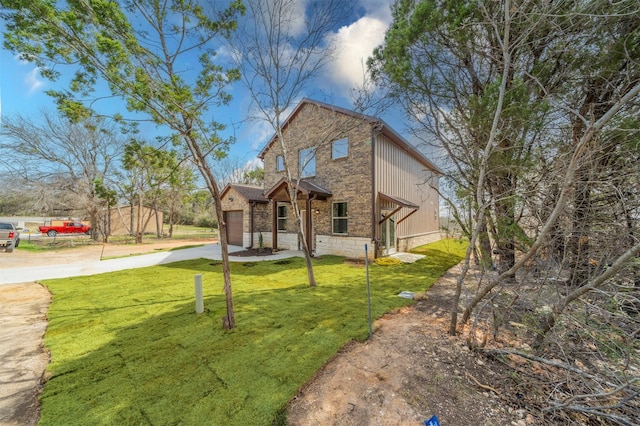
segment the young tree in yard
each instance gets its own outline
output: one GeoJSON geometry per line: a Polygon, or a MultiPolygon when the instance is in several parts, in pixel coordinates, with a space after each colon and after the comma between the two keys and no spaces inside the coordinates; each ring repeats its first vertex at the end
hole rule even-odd
{"type": "MultiPolygon", "coordinates": [[[[126,138],[116,126],[104,119],[94,118],[75,122],[42,110],[37,120],[19,115],[4,119],[2,132],[6,139],[0,143],[0,151],[2,155],[14,159],[14,164],[20,164],[17,174],[22,176],[25,187],[33,188],[44,183],[47,187],[42,190],[55,195],[59,202],[68,203],[65,207],[73,206],[78,211],[88,215],[92,229],[92,239],[98,239],[97,224],[101,203],[94,187],[94,181],[110,176],[113,172],[114,162],[121,156],[126,138]]],[[[57,206],[51,205],[51,210],[57,206]]]]}
{"type": "Polygon", "coordinates": [[[174,154],[171,164],[171,173],[161,196],[161,205],[166,213],[169,227],[169,238],[173,237],[174,226],[176,221],[187,204],[190,194],[195,188],[195,177],[192,168],[185,162],[178,162],[174,154]]]}
{"type": "Polygon", "coordinates": [[[186,147],[213,197],[219,222],[227,312],[223,319],[224,328],[235,327],[227,245],[218,184],[208,161],[209,156],[223,156],[228,141],[218,136],[224,126],[213,118],[213,108],[225,105],[231,100],[224,87],[239,78],[238,70],[224,68],[216,63],[216,42],[232,33],[236,27],[236,16],[244,10],[240,0],[231,0],[227,7],[219,10],[195,1],[172,1],[164,2],[142,1],[107,2],[99,1],[63,2],[2,0],[2,16],[6,23],[5,47],[39,66],[43,76],[56,80],[60,74],[60,64],[74,65],[75,72],[66,91],[49,91],[62,111],[75,118],[87,115],[89,109],[75,97],[90,98],[99,80],[106,82],[112,94],[125,100],[128,110],[145,114],[158,124],[170,130],[174,141],[186,147]]]}
{"type": "Polygon", "coordinates": [[[300,245],[305,255],[309,284],[312,288],[316,283],[311,258],[311,250],[303,234],[301,213],[298,204],[298,185],[302,176],[301,167],[294,167],[298,161],[297,155],[289,150],[290,143],[283,132],[284,115],[293,108],[325,65],[332,60],[336,46],[327,41],[326,34],[335,28],[343,14],[344,3],[334,0],[313,0],[306,2],[291,0],[246,0],[249,16],[246,26],[238,30],[233,46],[238,64],[242,69],[242,81],[251,94],[259,120],[267,121],[273,129],[283,155],[285,172],[300,245]]]}
{"type": "MultiPolygon", "coordinates": [[[[127,181],[125,185],[126,192],[131,195],[132,222],[135,217],[135,224],[131,227],[131,231],[136,238],[136,243],[142,243],[143,234],[154,214],[157,222],[159,204],[158,200],[162,197],[163,192],[170,181],[176,164],[175,153],[162,150],[133,139],[125,147],[123,158],[123,167],[126,172],[127,181]],[[150,206],[146,214],[144,208],[150,206]]],[[[157,229],[156,235],[161,238],[161,230],[157,229]]]]}
{"type": "Polygon", "coordinates": [[[110,234],[111,221],[111,209],[117,205],[118,199],[117,190],[109,187],[103,179],[96,179],[94,182],[94,186],[96,195],[101,202],[102,210],[105,213],[99,216],[97,230],[102,236],[103,243],[108,243],[108,238],[110,234]]]}
{"type": "MultiPolygon", "coordinates": [[[[562,2],[512,1],[468,3],[397,0],[393,8],[394,22],[371,64],[374,77],[392,87],[394,96],[402,102],[424,136],[436,141],[451,159],[451,179],[457,183],[459,192],[471,196],[470,246],[452,305],[450,333],[456,333],[458,304],[472,251],[487,229],[487,236],[499,253],[497,273],[487,271],[474,294],[470,294],[463,313],[464,324],[487,305],[492,310],[494,331],[507,320],[526,324],[531,346],[541,354],[555,345],[563,356],[577,353],[568,338],[570,329],[589,339],[606,363],[607,330],[632,343],[637,337],[637,321],[623,311],[639,299],[633,283],[637,281],[640,244],[638,237],[638,199],[629,189],[638,182],[639,172],[628,167],[639,154],[632,140],[637,137],[640,100],[640,13],[635,2],[562,2]],[[527,274],[529,268],[537,270],[535,278],[527,274]],[[617,323],[610,323],[613,308],[617,323]]],[[[580,405],[556,399],[552,409],[590,412],[626,425],[638,408],[631,395],[638,396],[638,384],[613,368],[590,372],[567,369],[589,387],[576,392],[580,405]],[[597,404],[605,395],[597,386],[607,386],[612,403],[597,404]]],[[[639,363],[631,343],[613,345],[633,366],[639,363]]]]}

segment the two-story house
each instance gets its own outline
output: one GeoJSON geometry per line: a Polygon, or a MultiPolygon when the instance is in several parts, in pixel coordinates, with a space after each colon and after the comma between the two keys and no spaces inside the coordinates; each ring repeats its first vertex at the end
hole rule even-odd
{"type": "Polygon", "coordinates": [[[264,163],[264,188],[228,184],[221,193],[229,243],[257,248],[258,243],[278,249],[299,249],[294,217],[285,174],[285,160],[294,178],[298,205],[302,215],[303,232],[308,245],[315,255],[334,254],[357,258],[364,258],[364,245],[368,244],[370,257],[387,255],[396,251],[404,251],[439,239],[439,198],[437,192],[440,169],[380,119],[305,98],[283,123],[283,135],[287,153],[285,157],[279,139],[274,135],[258,156],[264,163]]]}

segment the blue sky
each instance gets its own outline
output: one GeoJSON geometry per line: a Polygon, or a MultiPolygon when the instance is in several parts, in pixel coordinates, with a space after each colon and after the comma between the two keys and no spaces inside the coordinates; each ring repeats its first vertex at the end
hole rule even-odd
{"type": "MultiPolygon", "coordinates": [[[[328,65],[318,79],[315,87],[309,87],[304,96],[350,109],[350,90],[362,83],[364,63],[375,47],[383,42],[385,32],[391,21],[390,5],[393,0],[345,0],[351,5],[353,13],[345,17],[345,21],[338,31],[325,36],[335,38],[339,41],[340,49],[336,60],[328,65]]],[[[48,89],[56,86],[40,77],[34,65],[20,61],[10,52],[3,50],[0,57],[1,72],[0,101],[1,114],[4,118],[18,113],[29,116],[43,109],[54,110],[53,101],[44,92],[48,89]]],[[[229,89],[234,98],[230,106],[216,111],[217,121],[225,123],[236,136],[237,141],[231,149],[230,156],[248,162],[253,160],[272,134],[272,130],[266,123],[244,122],[251,102],[250,96],[239,82],[229,89]]],[[[405,135],[405,123],[400,122],[402,115],[397,111],[390,111],[381,117],[398,132],[405,135]]],[[[154,131],[151,124],[143,124],[150,132],[154,131]]],[[[299,0],[303,5],[305,0],[299,0]]]]}

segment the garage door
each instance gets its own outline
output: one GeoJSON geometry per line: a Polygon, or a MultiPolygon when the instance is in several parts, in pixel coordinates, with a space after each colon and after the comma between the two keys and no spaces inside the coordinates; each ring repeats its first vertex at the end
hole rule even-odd
{"type": "Polygon", "coordinates": [[[227,238],[228,244],[240,246],[244,245],[243,244],[243,211],[225,211],[225,221],[227,226],[226,230],[227,234],[227,238]]]}

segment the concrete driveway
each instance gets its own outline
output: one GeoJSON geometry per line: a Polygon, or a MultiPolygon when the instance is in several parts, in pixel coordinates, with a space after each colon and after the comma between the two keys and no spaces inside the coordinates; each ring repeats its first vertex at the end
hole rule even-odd
{"type": "MultiPolygon", "coordinates": [[[[75,276],[84,276],[116,271],[144,267],[200,258],[205,258],[215,260],[221,260],[221,246],[215,243],[196,247],[179,250],[154,253],[127,257],[105,260],[93,260],[85,262],[11,268],[1,268],[0,273],[0,285],[17,283],[32,282],[46,279],[63,278],[75,276]]],[[[268,256],[248,256],[238,257],[230,256],[230,261],[240,261],[245,262],[269,260],[275,260],[302,255],[300,251],[284,250],[268,256]]],[[[244,250],[241,246],[229,246],[229,253],[238,252],[244,250]]]]}

